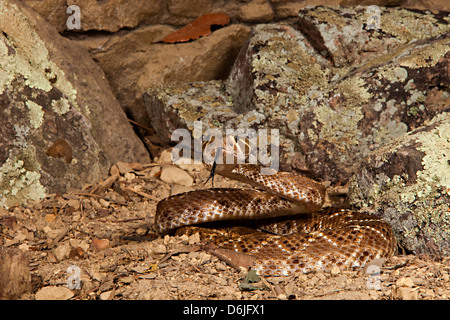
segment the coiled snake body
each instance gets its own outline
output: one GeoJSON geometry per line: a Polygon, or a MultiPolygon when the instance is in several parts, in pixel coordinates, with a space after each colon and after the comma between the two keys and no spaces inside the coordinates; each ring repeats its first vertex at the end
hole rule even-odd
{"type": "Polygon", "coordinates": [[[258,231],[249,233],[245,232],[214,231],[191,227],[192,232],[198,232],[219,247],[256,256],[252,268],[262,275],[289,275],[296,271],[307,272],[322,269],[330,269],[335,265],[341,268],[359,267],[374,259],[393,256],[396,244],[392,229],[388,223],[374,216],[345,209],[321,209],[324,203],[325,189],[323,185],[311,179],[289,172],[278,172],[272,175],[261,175],[259,165],[240,164],[217,166],[217,173],[230,178],[249,183],[264,190],[228,189],[221,188],[195,191],[169,197],[158,202],[154,225],[157,232],[163,234],[181,227],[219,220],[262,219],[257,225],[258,231]]]}

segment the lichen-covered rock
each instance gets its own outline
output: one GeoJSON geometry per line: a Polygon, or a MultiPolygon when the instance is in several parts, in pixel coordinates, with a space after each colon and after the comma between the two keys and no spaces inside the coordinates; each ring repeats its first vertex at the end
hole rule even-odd
{"type": "Polygon", "coordinates": [[[152,126],[164,142],[170,143],[173,131],[177,129],[188,129],[192,131],[194,128],[194,122],[198,121],[202,121],[202,129],[206,130],[211,127],[218,126],[222,123],[217,120],[224,116],[223,121],[234,121],[237,115],[233,110],[233,105],[231,100],[226,97],[224,81],[210,81],[187,84],[167,86],[162,88],[149,89],[144,95],[144,100],[152,126]]]}
{"type": "Polygon", "coordinates": [[[148,160],[148,154],[143,145],[134,134],[120,106],[113,96],[101,70],[92,60],[87,52],[83,47],[63,38],[38,15],[33,11],[15,1],[0,1],[0,124],[0,206],[11,206],[42,198],[48,192],[64,192],[70,187],[80,187],[84,184],[94,182],[106,176],[111,165],[120,160],[129,162],[144,161],[148,160]]]}
{"type": "Polygon", "coordinates": [[[421,41],[396,49],[396,57],[388,55],[378,59],[376,66],[372,61],[353,70],[350,74],[339,79],[328,87],[325,91],[310,90],[307,104],[315,107],[304,112],[299,127],[299,141],[304,154],[307,167],[317,176],[322,176],[335,181],[347,181],[360,161],[371,151],[420,126],[428,119],[447,108],[448,98],[446,91],[450,83],[449,71],[450,53],[450,38],[437,39],[421,41]]]}
{"type": "Polygon", "coordinates": [[[364,207],[382,217],[392,225],[401,246],[408,251],[415,253],[431,253],[437,255],[450,255],[450,213],[449,209],[450,199],[450,113],[445,112],[438,115],[424,126],[398,138],[369,154],[355,174],[351,181],[349,199],[350,204],[358,208],[364,207]]]}
{"type": "Polygon", "coordinates": [[[218,112],[209,106],[209,85],[202,82],[201,87],[208,88],[206,95],[202,90],[186,91],[179,87],[166,88],[147,92],[147,108],[151,114],[160,113],[155,119],[165,119],[165,125],[153,123],[167,137],[172,130],[178,127],[190,127],[194,118],[221,128],[276,128],[280,130],[281,164],[288,164],[284,169],[294,168],[308,171],[317,178],[344,183],[349,180],[361,161],[369,152],[418,127],[446,108],[448,103],[450,44],[448,14],[394,9],[378,9],[379,24],[368,25],[374,14],[365,7],[345,8],[318,7],[300,11],[300,30],[288,25],[272,24],[255,26],[248,42],[239,55],[225,85],[216,96],[222,101],[218,112]],[[222,108],[234,110],[225,116],[222,108]],[[400,21],[401,25],[393,23],[393,19],[400,21]]]}
{"type": "Polygon", "coordinates": [[[299,21],[300,27],[305,33],[312,44],[318,49],[321,54],[330,58],[335,66],[340,67],[357,65],[392,51],[396,48],[409,42],[428,38],[437,37],[449,31],[448,21],[449,19],[448,12],[439,12],[433,13],[425,11],[385,8],[374,6],[360,6],[356,7],[327,7],[305,8],[299,12],[299,21]]]}
{"type": "Polygon", "coordinates": [[[369,14],[364,7],[348,8],[319,8],[301,10],[300,14],[301,30],[280,25],[262,25],[255,27],[247,48],[240,53],[229,79],[227,88],[234,100],[234,110],[239,113],[255,112],[259,115],[257,122],[248,126],[280,128],[282,145],[286,150],[284,161],[298,168],[306,168],[315,176],[328,180],[345,182],[350,178],[359,161],[372,150],[413,129],[445,108],[446,94],[441,85],[448,88],[450,50],[448,34],[450,29],[441,13],[435,17],[427,13],[413,13],[407,10],[387,9],[380,11],[380,30],[365,29],[369,14]],[[395,16],[398,21],[408,21],[403,34],[390,22],[395,16]],[[413,37],[417,39],[426,38],[409,43],[413,37]]]}

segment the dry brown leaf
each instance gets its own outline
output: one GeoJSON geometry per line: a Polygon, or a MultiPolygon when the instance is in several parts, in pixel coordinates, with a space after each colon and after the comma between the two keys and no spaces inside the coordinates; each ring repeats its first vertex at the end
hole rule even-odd
{"type": "Polygon", "coordinates": [[[202,247],[198,246],[194,246],[190,245],[189,246],[185,246],[183,247],[168,253],[167,255],[163,257],[159,263],[161,264],[162,263],[169,259],[171,257],[175,255],[177,255],[181,253],[186,253],[200,251],[202,247]]]}
{"type": "Polygon", "coordinates": [[[164,37],[160,42],[168,43],[172,43],[187,42],[193,40],[195,40],[208,35],[212,32],[212,27],[217,26],[224,26],[230,23],[230,18],[227,14],[219,13],[210,13],[202,16],[196,19],[184,27],[164,37]]]}

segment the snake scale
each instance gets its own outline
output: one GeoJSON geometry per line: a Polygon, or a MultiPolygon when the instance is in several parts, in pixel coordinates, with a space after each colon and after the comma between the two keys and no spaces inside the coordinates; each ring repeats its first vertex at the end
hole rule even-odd
{"type": "Polygon", "coordinates": [[[272,175],[262,175],[259,165],[245,164],[217,165],[216,172],[223,176],[251,184],[259,189],[244,189],[216,188],[194,191],[172,196],[158,202],[154,224],[157,233],[164,234],[179,228],[188,226],[188,233],[199,232],[201,237],[221,248],[251,255],[256,258],[252,267],[258,274],[269,276],[290,275],[297,271],[308,272],[316,270],[331,269],[334,265],[343,268],[360,267],[375,259],[393,256],[396,244],[392,229],[388,223],[377,217],[347,209],[322,209],[325,196],[325,187],[320,183],[292,172],[279,171],[272,175]],[[191,226],[213,221],[226,220],[245,220],[253,220],[258,231],[246,232],[238,232],[227,229],[212,230],[191,226]]]}

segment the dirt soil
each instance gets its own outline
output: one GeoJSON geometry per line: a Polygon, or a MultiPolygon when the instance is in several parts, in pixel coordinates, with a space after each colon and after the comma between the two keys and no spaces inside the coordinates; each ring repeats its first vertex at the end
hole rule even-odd
{"type": "MultiPolygon", "coordinates": [[[[184,168],[194,179],[194,185],[188,187],[164,182],[160,178],[162,164],[127,164],[122,163],[113,167],[111,176],[100,184],[86,186],[81,190],[73,190],[66,194],[54,194],[41,201],[28,206],[15,207],[8,210],[0,211],[0,242],[5,248],[14,247],[26,252],[31,272],[32,290],[20,299],[48,298],[53,299],[58,297],[57,289],[65,289],[65,299],[87,300],[184,299],[243,299],[247,300],[306,299],[448,299],[450,295],[450,262],[448,258],[439,260],[409,255],[397,255],[383,264],[379,261],[363,269],[355,270],[334,269],[329,272],[315,272],[287,277],[269,277],[256,279],[246,272],[229,266],[215,256],[203,251],[198,235],[189,236],[166,236],[162,238],[155,234],[151,228],[158,201],[173,194],[203,188],[209,172],[200,166],[188,166],[184,168]]],[[[243,187],[240,183],[216,176],[215,187],[243,187]]],[[[335,190],[335,194],[346,194],[335,190]]]]}

